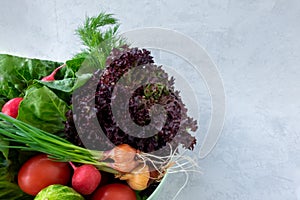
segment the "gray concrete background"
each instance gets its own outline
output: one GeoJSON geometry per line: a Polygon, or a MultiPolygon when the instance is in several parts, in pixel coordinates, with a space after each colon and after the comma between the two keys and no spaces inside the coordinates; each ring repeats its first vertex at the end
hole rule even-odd
{"type": "MultiPolygon", "coordinates": [[[[222,1],[212,0],[169,1],[165,0],[118,1],[76,0],[72,1],[60,0],[49,1],[43,0],[0,0],[0,52],[29,57],[43,58],[62,61],[68,59],[81,48],[79,39],[74,35],[74,31],[84,20],[85,16],[93,16],[102,11],[113,13],[119,18],[122,24],[121,31],[151,26],[167,28],[181,32],[192,38],[205,48],[217,66],[223,79],[227,100],[227,108],[226,119],[222,135],[217,145],[208,157],[198,161],[203,171],[203,175],[191,174],[188,184],[176,199],[228,200],[226,199],[251,200],[271,199],[276,200],[291,200],[300,199],[300,79],[300,36],[300,1],[294,0],[226,0],[222,1]]],[[[172,175],[160,199],[170,199],[184,181],[184,174],[172,175]]],[[[204,107],[202,116],[205,130],[208,115],[204,107]]]]}

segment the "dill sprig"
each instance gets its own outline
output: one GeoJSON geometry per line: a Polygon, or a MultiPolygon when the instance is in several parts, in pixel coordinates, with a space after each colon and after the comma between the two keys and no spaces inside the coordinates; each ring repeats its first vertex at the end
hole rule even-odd
{"type": "Polygon", "coordinates": [[[117,48],[122,46],[126,43],[125,39],[118,35],[118,30],[120,26],[117,19],[114,18],[112,14],[101,13],[95,17],[87,17],[83,25],[79,27],[76,31],[77,34],[80,38],[82,42],[85,47],[81,52],[75,55],[75,58],[92,58],[96,63],[101,65],[101,68],[104,68],[105,63],[106,59],[109,55],[113,48],[117,48]]]}
{"type": "Polygon", "coordinates": [[[87,17],[87,18],[83,26],[79,27],[76,31],[76,32],[80,37],[84,45],[90,48],[94,48],[96,47],[106,40],[108,40],[116,36],[117,35],[115,35],[119,27],[118,20],[112,17],[112,14],[109,14],[101,13],[96,17],[87,17]],[[105,31],[102,29],[106,27],[104,26],[108,26],[105,31]]]}

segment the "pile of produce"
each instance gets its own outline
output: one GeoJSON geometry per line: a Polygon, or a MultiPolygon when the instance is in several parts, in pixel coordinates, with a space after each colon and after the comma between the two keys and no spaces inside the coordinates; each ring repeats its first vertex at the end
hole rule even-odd
{"type": "Polygon", "coordinates": [[[182,101],[178,91],[174,87],[174,79],[167,74],[160,66],[155,65],[150,51],[129,46],[124,38],[120,37],[117,32],[119,25],[117,20],[110,14],[101,13],[96,17],[87,18],[85,23],[76,31],[85,46],[83,50],[65,63],[24,58],[4,54],[0,54],[0,142],[0,199],[86,199],[99,200],[118,199],[131,200],[148,198],[171,167],[176,165],[176,159],[181,159],[177,149],[181,146],[192,151],[197,140],[190,134],[198,129],[196,121],[188,116],[186,107],[182,101]],[[136,69],[141,69],[137,77],[128,75],[130,71],[136,69]],[[125,77],[130,81],[130,85],[118,84],[125,77]],[[123,97],[130,94],[128,101],[118,97],[123,97]],[[136,125],[131,125],[128,121],[132,121],[136,125]],[[129,116],[125,115],[129,109],[129,116]],[[113,109],[116,104],[118,109],[113,109]],[[121,115],[121,120],[116,117],[121,115]],[[150,132],[156,133],[150,136],[150,132]]]}

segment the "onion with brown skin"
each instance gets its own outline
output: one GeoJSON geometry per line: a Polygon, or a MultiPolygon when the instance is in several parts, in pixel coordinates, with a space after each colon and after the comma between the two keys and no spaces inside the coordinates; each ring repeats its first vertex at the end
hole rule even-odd
{"type": "Polygon", "coordinates": [[[119,179],[122,180],[126,180],[126,181],[131,188],[135,190],[143,190],[147,188],[149,184],[150,177],[150,173],[149,168],[147,165],[141,164],[140,165],[130,172],[120,176],[119,179]]]}
{"type": "Polygon", "coordinates": [[[127,144],[122,144],[117,146],[111,150],[105,152],[104,155],[105,157],[113,160],[114,162],[109,164],[112,168],[121,172],[129,172],[139,165],[139,163],[137,159],[136,158],[138,151],[129,145],[127,144]]]}

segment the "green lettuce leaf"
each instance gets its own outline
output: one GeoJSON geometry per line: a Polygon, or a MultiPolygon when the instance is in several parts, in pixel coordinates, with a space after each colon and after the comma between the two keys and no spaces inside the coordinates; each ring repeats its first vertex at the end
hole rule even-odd
{"type": "Polygon", "coordinates": [[[65,79],[48,82],[37,80],[37,82],[41,84],[46,86],[51,89],[60,91],[68,93],[71,93],[73,90],[74,84],[76,80],[76,78],[65,78],[65,79]]]}
{"type": "Polygon", "coordinates": [[[82,58],[74,58],[70,60],[66,61],[66,66],[67,66],[66,70],[67,69],[65,73],[65,79],[67,74],[68,78],[71,74],[74,78],[76,76],[75,73],[81,68],[83,61],[84,63],[85,57],[80,57],[82,58]]]}
{"type": "Polygon", "coordinates": [[[28,159],[32,154],[24,153],[20,153],[20,151],[14,149],[10,151],[9,152],[9,157],[5,158],[4,156],[0,154],[0,199],[7,200],[31,200],[35,198],[31,196],[24,193],[19,187],[16,182],[17,173],[20,167],[24,162],[24,159],[28,159]]]}
{"type": "Polygon", "coordinates": [[[19,113],[17,119],[36,127],[51,133],[55,133],[64,130],[64,125],[63,123],[66,119],[65,115],[66,111],[70,109],[65,101],[59,98],[52,90],[45,86],[34,85],[27,90],[23,100],[20,105],[19,109],[19,113]]]}
{"type": "Polygon", "coordinates": [[[66,61],[66,66],[60,70],[59,74],[57,75],[58,79],[54,81],[50,82],[46,82],[39,80],[34,81],[37,82],[42,85],[46,86],[52,90],[59,96],[61,96],[61,92],[66,93],[70,97],[74,90],[84,84],[92,75],[95,70],[96,69],[88,67],[88,72],[86,66],[84,67],[85,71],[81,68],[84,62],[85,66],[86,64],[86,59],[84,58],[74,58],[74,59],[66,61]]]}
{"type": "Polygon", "coordinates": [[[7,200],[32,200],[35,198],[33,197],[28,195],[22,192],[22,191],[17,184],[9,182],[9,181],[2,180],[2,182],[0,179],[0,191],[1,191],[0,195],[0,199],[7,200]]]}
{"type": "Polygon", "coordinates": [[[37,79],[38,80],[45,76],[49,75],[53,70],[62,64],[62,63],[44,60],[23,58],[21,57],[4,54],[0,54],[0,97],[4,97],[8,99],[11,99],[19,96],[23,96],[26,88],[33,84],[33,80],[37,79]]]}

